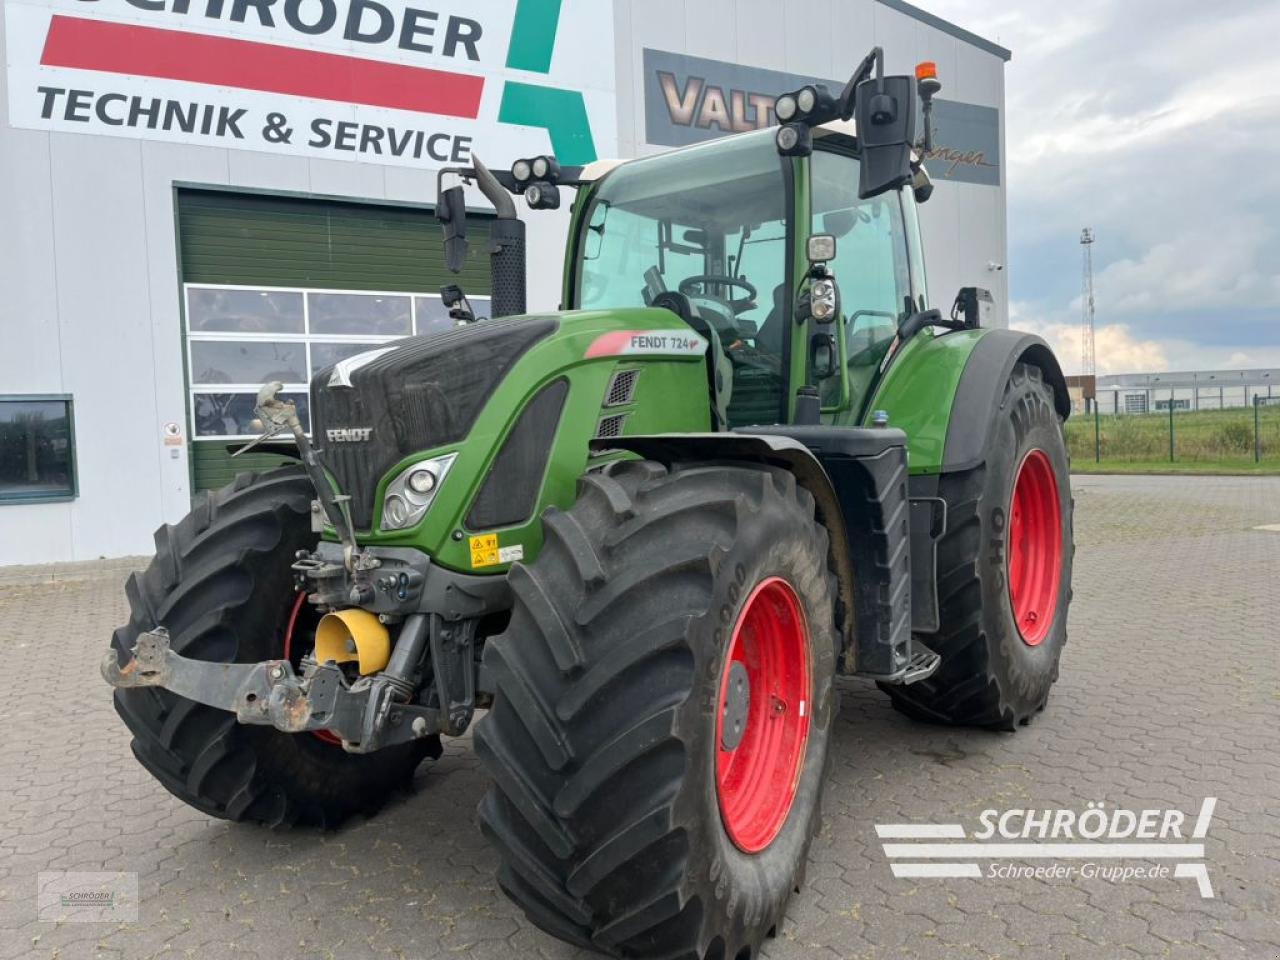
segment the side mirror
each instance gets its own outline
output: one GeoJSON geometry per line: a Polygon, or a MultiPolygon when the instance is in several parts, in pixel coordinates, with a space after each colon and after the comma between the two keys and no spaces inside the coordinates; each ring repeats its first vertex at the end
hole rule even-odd
{"type": "Polygon", "coordinates": [[[910,163],[911,150],[915,137],[915,78],[910,76],[891,76],[861,81],[855,89],[855,112],[857,136],[861,150],[859,196],[866,199],[897,188],[911,181],[913,174],[910,163]]]}
{"type": "Polygon", "coordinates": [[[461,273],[467,254],[465,197],[463,187],[458,185],[439,192],[436,210],[436,215],[443,228],[446,267],[453,273],[461,273]]]}

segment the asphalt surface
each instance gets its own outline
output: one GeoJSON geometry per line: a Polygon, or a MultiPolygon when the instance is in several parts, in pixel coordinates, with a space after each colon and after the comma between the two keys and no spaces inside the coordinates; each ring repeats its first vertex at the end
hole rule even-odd
{"type": "MultiPolygon", "coordinates": [[[[903,719],[871,684],[846,680],[822,829],[812,848],[807,880],[765,958],[1171,958],[1276,960],[1280,946],[1280,532],[1252,528],[1280,522],[1280,478],[1076,477],[1078,547],[1070,639],[1049,708],[1031,726],[1011,735],[923,726],[903,719]],[[1206,796],[1219,798],[1203,847],[1214,898],[1202,898],[1194,878],[895,879],[875,832],[875,823],[961,823],[972,837],[984,809],[1068,807],[1082,813],[1091,800],[1131,809],[1174,807],[1188,812],[1188,827],[1206,796]]],[[[487,784],[466,740],[452,741],[442,759],[419,770],[415,793],[337,833],[280,833],[213,820],[175,801],[137,765],[96,668],[112,628],[126,618],[122,585],[129,563],[0,570],[0,649],[6,666],[0,720],[0,958],[179,957],[291,958],[566,957],[579,955],[536,930],[503,898],[493,879],[495,859],[476,829],[475,808],[487,784]],[[37,919],[37,874],[59,870],[136,872],[140,912],[136,922],[48,922],[37,919]]],[[[1161,861],[1139,858],[1118,863],[1150,866],[1161,861]]]]}

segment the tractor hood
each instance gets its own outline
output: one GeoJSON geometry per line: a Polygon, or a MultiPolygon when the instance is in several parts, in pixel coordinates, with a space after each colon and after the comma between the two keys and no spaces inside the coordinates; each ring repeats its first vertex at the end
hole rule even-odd
{"type": "Polygon", "coordinates": [[[356,529],[370,529],[373,515],[375,488],[384,473],[412,453],[461,441],[466,436],[486,402],[514,364],[532,345],[556,332],[558,319],[548,316],[523,316],[469,324],[405,339],[357,355],[318,372],[311,383],[312,436],[341,491],[350,496],[351,515],[356,529]]]}

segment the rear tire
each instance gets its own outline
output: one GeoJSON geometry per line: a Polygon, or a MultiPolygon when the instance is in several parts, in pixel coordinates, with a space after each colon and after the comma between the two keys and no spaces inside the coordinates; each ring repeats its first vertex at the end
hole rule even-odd
{"type": "MultiPolygon", "coordinates": [[[[814,521],[814,501],[785,471],[728,464],[666,468],[650,462],[622,462],[581,479],[578,501],[566,511],[550,510],[543,516],[546,541],[537,561],[510,573],[515,602],[509,629],[486,644],[484,660],[498,687],[493,710],[476,726],[476,752],[496,782],[480,806],[481,825],[501,856],[500,885],[538,927],[571,943],[627,957],[748,957],[775,931],[790,895],[800,885],[809,844],[820,821],[819,804],[837,695],[832,684],[837,648],[826,530],[814,521]],[[750,691],[782,721],[806,717],[805,740],[780,752],[781,780],[792,771],[790,804],[774,805],[768,790],[756,814],[768,822],[740,847],[730,836],[719,808],[731,789],[717,777],[717,761],[727,754],[718,732],[729,650],[761,591],[776,590],[803,615],[794,638],[808,666],[799,702],[782,703],[775,687],[750,691]]],[[[736,752],[751,742],[751,724],[773,722],[751,714],[736,752]]]]}
{"type": "MultiPolygon", "coordinates": [[[[156,555],[145,572],[131,575],[125,587],[132,612],[129,623],[115,631],[111,644],[121,658],[131,650],[139,634],[163,625],[170,631],[172,650],[186,657],[215,662],[252,662],[281,657],[295,594],[291,567],[296,551],[313,549],[318,538],[310,529],[311,484],[301,467],[285,467],[262,474],[241,474],[228,487],[200,496],[190,514],[176,525],[165,525],[155,533],[156,555]]],[[[423,744],[413,743],[365,755],[347,754],[339,746],[308,734],[287,734],[267,726],[237,724],[234,714],[196,703],[157,687],[116,690],[115,708],[133,734],[132,749],[139,762],[177,798],[210,816],[268,824],[335,827],[353,813],[374,813],[394,790],[408,785],[421,758],[440,753],[438,738],[423,744]]],[[[291,652],[294,663],[313,643],[296,629],[291,652]]]]}
{"type": "Polygon", "coordinates": [[[937,545],[941,631],[921,637],[943,660],[930,678],[908,685],[882,685],[896,707],[909,716],[925,721],[1013,730],[1028,723],[1045,706],[1066,640],[1074,550],[1068,456],[1053,396],[1038,367],[1019,363],[1012,371],[994,422],[985,464],[972,470],[941,477],[939,492],[948,504],[948,529],[937,545]],[[1050,477],[1057,503],[1055,523],[1059,540],[1057,576],[1044,579],[1039,613],[1030,611],[1024,587],[1019,605],[1025,622],[1017,622],[1010,584],[1011,555],[1016,559],[1013,532],[1014,490],[1024,464],[1040,463],[1050,477]]]}

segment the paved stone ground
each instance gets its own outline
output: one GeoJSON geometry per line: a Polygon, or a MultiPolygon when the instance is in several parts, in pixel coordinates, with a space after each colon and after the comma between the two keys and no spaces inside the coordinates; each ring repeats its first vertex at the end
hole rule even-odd
{"type": "MultiPolygon", "coordinates": [[[[764,954],[769,958],[1171,958],[1276,960],[1280,951],[1280,532],[1254,531],[1256,525],[1280,522],[1280,478],[1081,477],[1076,480],[1078,549],[1070,644],[1047,712],[1015,736],[931,727],[905,721],[869,684],[847,681],[823,828],[812,850],[808,884],[764,954]],[[1205,850],[1216,899],[1201,899],[1192,880],[895,880],[875,838],[875,822],[962,822],[972,831],[983,808],[1070,806],[1082,811],[1091,799],[1132,808],[1171,806],[1194,812],[1206,795],[1220,798],[1205,850]]],[[[416,794],[337,834],[279,833],[212,820],[175,801],[134,762],[96,667],[111,629],[126,616],[121,582],[129,564],[111,563],[0,571],[0,645],[8,688],[0,706],[0,957],[426,958],[451,956],[564,958],[575,953],[533,929],[495,888],[493,857],[476,829],[473,812],[486,784],[466,741],[454,742],[440,761],[419,771],[416,794]],[[140,876],[141,914],[136,924],[50,923],[36,920],[36,874],[45,870],[134,871],[140,876]]]]}

